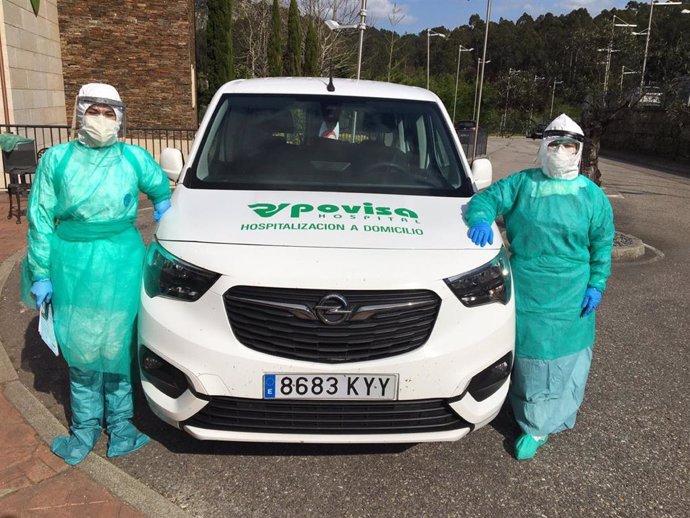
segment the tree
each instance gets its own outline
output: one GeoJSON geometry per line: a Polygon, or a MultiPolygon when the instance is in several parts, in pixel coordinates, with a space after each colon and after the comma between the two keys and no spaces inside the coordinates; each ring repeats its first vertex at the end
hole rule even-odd
{"type": "Polygon", "coordinates": [[[313,77],[319,75],[319,62],[318,64],[319,53],[317,35],[313,22],[311,19],[308,23],[307,33],[305,40],[305,53],[303,67],[303,75],[307,77],[313,77]]]}
{"type": "Polygon", "coordinates": [[[280,76],[283,70],[282,55],[281,21],[279,0],[273,0],[273,3],[271,11],[271,30],[269,35],[268,50],[268,67],[270,76],[280,76]]]}
{"type": "Polygon", "coordinates": [[[391,77],[391,72],[393,64],[393,59],[395,42],[398,37],[395,29],[399,23],[403,21],[406,15],[402,9],[398,5],[394,3],[388,15],[389,22],[393,29],[390,34],[389,49],[388,71],[387,80],[390,81],[391,77]]]}
{"type": "Polygon", "coordinates": [[[284,68],[286,76],[299,76],[302,68],[301,63],[301,40],[300,15],[296,0],[291,0],[288,12],[288,25],[287,42],[284,60],[284,68]]]}
{"type": "Polygon", "coordinates": [[[208,0],[208,9],[207,43],[208,63],[207,74],[210,92],[214,92],[224,84],[234,78],[234,70],[232,36],[232,0],[208,0]]]}

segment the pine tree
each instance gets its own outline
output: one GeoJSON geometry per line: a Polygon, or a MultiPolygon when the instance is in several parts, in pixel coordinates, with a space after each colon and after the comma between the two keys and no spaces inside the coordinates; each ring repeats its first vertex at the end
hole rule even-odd
{"type": "Polygon", "coordinates": [[[279,76],[283,73],[282,50],[281,27],[280,5],[278,0],[273,0],[271,15],[271,30],[269,37],[267,54],[269,73],[270,76],[279,76]]]}
{"type": "Polygon", "coordinates": [[[296,0],[291,0],[288,12],[288,29],[287,42],[284,60],[284,68],[286,76],[299,76],[301,71],[301,40],[300,15],[296,0]]]}
{"type": "Polygon", "coordinates": [[[310,21],[308,25],[307,32],[305,39],[305,52],[303,68],[303,75],[307,77],[313,77],[319,75],[318,60],[319,51],[318,42],[318,38],[313,21],[310,21]]]}
{"type": "Polygon", "coordinates": [[[208,73],[209,91],[214,92],[225,83],[234,78],[234,72],[232,38],[232,0],[208,0],[207,54],[208,58],[208,73]]]}

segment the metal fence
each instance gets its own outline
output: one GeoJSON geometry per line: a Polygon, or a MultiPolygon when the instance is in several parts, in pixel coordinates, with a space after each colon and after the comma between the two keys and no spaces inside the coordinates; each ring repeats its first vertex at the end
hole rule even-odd
{"type": "MultiPolygon", "coordinates": [[[[167,147],[173,147],[179,149],[185,159],[188,155],[197,129],[177,128],[127,128],[124,141],[128,143],[138,145],[148,150],[153,156],[157,160],[162,150],[167,147]]],[[[69,141],[71,137],[71,127],[67,125],[36,125],[0,124],[0,132],[7,133],[13,133],[23,137],[33,139],[38,157],[39,159],[44,150],[54,145],[69,141]]],[[[0,188],[6,189],[5,177],[3,173],[0,188]]]]}

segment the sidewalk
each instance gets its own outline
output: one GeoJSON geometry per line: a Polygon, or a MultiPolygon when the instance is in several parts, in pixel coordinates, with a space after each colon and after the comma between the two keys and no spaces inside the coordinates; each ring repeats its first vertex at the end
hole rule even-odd
{"type": "MultiPolygon", "coordinates": [[[[50,451],[49,442],[55,435],[68,433],[63,426],[20,382],[0,341],[0,518],[12,518],[42,516],[59,517],[106,517],[185,516],[179,508],[161,496],[123,472],[103,458],[92,454],[78,467],[70,467],[50,451]]],[[[9,206],[7,195],[4,191],[0,193],[0,296],[6,279],[26,245],[27,222],[23,216],[21,224],[16,224],[16,218],[6,219],[9,206]]]]}

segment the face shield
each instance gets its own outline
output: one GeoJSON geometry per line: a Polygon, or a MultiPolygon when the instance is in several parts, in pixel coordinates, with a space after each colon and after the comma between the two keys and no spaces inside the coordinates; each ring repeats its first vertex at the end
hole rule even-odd
{"type": "Polygon", "coordinates": [[[550,178],[570,180],[576,178],[579,173],[579,165],[581,160],[584,141],[584,135],[581,128],[571,119],[567,115],[563,114],[556,119],[544,130],[544,134],[539,151],[539,158],[543,173],[550,178]]]}
{"type": "Polygon", "coordinates": [[[104,84],[89,84],[82,87],[75,100],[72,128],[73,136],[76,131],[79,141],[90,147],[105,147],[113,144],[119,139],[124,139],[126,128],[126,115],[125,105],[121,100],[117,91],[114,87],[104,84]],[[115,116],[114,120],[102,114],[88,114],[89,108],[95,106],[109,106],[114,112],[115,116]]]}

